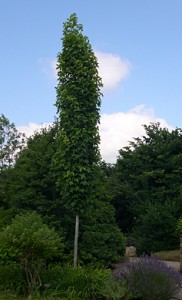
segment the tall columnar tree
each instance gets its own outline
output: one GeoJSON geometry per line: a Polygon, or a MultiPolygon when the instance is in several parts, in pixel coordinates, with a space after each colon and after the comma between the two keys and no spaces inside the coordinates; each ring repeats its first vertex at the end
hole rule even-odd
{"type": "Polygon", "coordinates": [[[99,149],[99,140],[100,142],[98,127],[100,117],[99,113],[101,102],[101,93],[102,81],[98,74],[98,62],[87,37],[83,35],[83,26],[77,22],[77,15],[73,13],[64,25],[62,43],[62,51],[58,55],[57,69],[58,73],[57,98],[56,105],[59,116],[60,125],[58,141],[58,147],[55,159],[56,164],[59,171],[58,184],[65,206],[75,213],[76,217],[75,230],[74,259],[74,267],[77,263],[78,236],[79,222],[79,216],[84,213],[90,202],[94,193],[94,171],[100,158],[99,149]]]}

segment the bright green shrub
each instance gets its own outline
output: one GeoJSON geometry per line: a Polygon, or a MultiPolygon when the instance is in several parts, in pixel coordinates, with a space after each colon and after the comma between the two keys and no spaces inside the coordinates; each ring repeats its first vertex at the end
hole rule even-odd
{"type": "Polygon", "coordinates": [[[0,241],[1,249],[0,253],[3,260],[7,259],[11,265],[11,260],[16,263],[20,268],[24,270],[26,276],[28,288],[28,293],[32,294],[34,288],[41,283],[40,277],[40,273],[44,266],[46,262],[56,256],[60,255],[63,251],[63,245],[60,238],[56,232],[43,223],[40,216],[34,212],[27,212],[21,215],[18,215],[13,219],[12,223],[3,230],[0,234],[0,241]]]}
{"type": "Polygon", "coordinates": [[[45,283],[49,283],[51,287],[47,292],[52,295],[57,296],[67,297],[70,299],[76,299],[76,297],[80,297],[82,299],[94,299],[94,297],[101,295],[101,289],[105,286],[109,279],[111,274],[109,270],[89,267],[84,268],[80,267],[76,269],[70,266],[60,267],[62,266],[53,266],[43,271],[42,275],[42,279],[45,283]]]}

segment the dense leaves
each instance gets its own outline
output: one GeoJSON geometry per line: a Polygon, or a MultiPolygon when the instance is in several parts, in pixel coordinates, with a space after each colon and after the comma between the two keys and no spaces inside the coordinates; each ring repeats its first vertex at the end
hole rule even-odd
{"type": "MultiPolygon", "coordinates": [[[[117,161],[114,174],[112,178],[112,187],[114,192],[113,203],[116,209],[118,223],[124,231],[130,233],[134,229],[139,233],[141,238],[146,240],[145,242],[151,250],[158,248],[168,249],[170,247],[176,247],[177,240],[174,236],[175,223],[182,213],[182,187],[181,183],[182,173],[181,161],[182,157],[182,133],[181,129],[175,129],[170,132],[165,128],[161,128],[159,123],[145,126],[146,135],[141,138],[136,138],[131,142],[129,147],[119,150],[120,155],[117,161]]],[[[137,234],[137,239],[140,237],[137,234]]]]}
{"type": "Polygon", "coordinates": [[[13,261],[15,261],[23,267],[25,272],[29,289],[29,293],[31,294],[37,283],[41,284],[40,277],[40,272],[46,262],[46,260],[51,259],[56,256],[60,256],[63,251],[63,245],[59,236],[54,230],[49,228],[46,224],[43,223],[39,215],[31,212],[27,212],[21,215],[18,215],[13,219],[11,224],[4,229],[0,234],[1,253],[5,248],[11,254],[13,261]]]}
{"type": "Polygon", "coordinates": [[[108,264],[124,252],[124,238],[116,223],[127,236],[135,239],[138,252],[149,252],[176,248],[178,241],[176,230],[176,224],[182,214],[182,131],[179,127],[171,131],[165,128],[161,128],[159,123],[144,126],[146,133],[142,138],[135,137],[128,147],[119,150],[119,156],[115,165],[111,165],[100,161],[99,144],[100,139],[98,128],[100,118],[101,92],[102,83],[98,73],[98,63],[88,39],[83,33],[83,26],[78,24],[76,14],[72,14],[64,25],[62,43],[62,50],[58,55],[57,69],[58,73],[57,98],[56,103],[58,119],[53,125],[48,128],[36,133],[27,140],[26,146],[24,146],[24,137],[18,133],[14,125],[2,114],[0,120],[0,230],[10,224],[12,217],[27,210],[35,211],[42,217],[46,224],[54,228],[64,236],[65,250],[64,255],[65,261],[69,261],[73,254],[73,244],[75,216],[81,220],[79,238],[79,257],[80,263],[87,263],[99,261],[108,264]]]}
{"type": "Polygon", "coordinates": [[[25,144],[25,137],[23,134],[19,133],[15,126],[15,124],[10,122],[7,117],[6,117],[2,114],[0,117],[0,206],[4,209],[8,209],[9,207],[8,202],[10,198],[9,190],[9,186],[11,181],[11,176],[12,170],[11,170],[14,164],[16,159],[23,148],[25,144]]]}
{"type": "Polygon", "coordinates": [[[58,219],[57,222],[52,221],[59,218],[57,217],[63,214],[60,210],[58,203],[60,201],[60,197],[57,191],[55,181],[55,175],[51,167],[52,156],[53,156],[56,150],[55,140],[57,133],[57,124],[56,122],[48,128],[36,133],[31,137],[28,140],[26,148],[21,152],[19,157],[16,162],[12,176],[11,197],[11,206],[21,210],[24,209],[30,209],[35,210],[45,218],[48,218],[49,224],[53,225],[60,229],[60,223],[58,219]]]}
{"type": "Polygon", "coordinates": [[[18,153],[22,148],[24,144],[24,135],[19,133],[16,128],[14,124],[15,123],[10,123],[10,121],[2,114],[0,118],[0,170],[1,172],[4,167],[11,166],[15,159],[18,153]]]}
{"type": "Polygon", "coordinates": [[[58,183],[62,196],[65,201],[65,206],[77,213],[82,213],[87,206],[89,198],[92,196],[94,173],[95,166],[99,159],[99,151],[98,147],[100,139],[98,129],[98,125],[100,117],[99,112],[101,102],[100,98],[101,94],[100,89],[102,85],[101,80],[98,74],[98,63],[87,37],[82,34],[82,25],[78,24],[76,15],[73,13],[64,25],[62,44],[63,45],[62,52],[58,54],[58,62],[57,66],[58,76],[57,97],[56,105],[58,113],[60,117],[60,123],[57,153],[55,157],[55,163],[56,167],[59,171],[58,183]]]}

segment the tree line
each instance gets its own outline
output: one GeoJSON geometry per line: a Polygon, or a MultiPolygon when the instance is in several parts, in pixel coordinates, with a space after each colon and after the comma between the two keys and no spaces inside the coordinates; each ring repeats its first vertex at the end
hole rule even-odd
{"type": "MultiPolygon", "coordinates": [[[[170,132],[158,124],[145,125],[146,135],[141,138],[135,138],[128,147],[120,149],[117,161],[112,165],[100,160],[94,173],[94,194],[88,208],[81,215],[79,239],[79,246],[80,260],[87,262],[95,261],[110,262],[123,254],[123,234],[132,240],[140,253],[145,252],[173,249],[178,248],[178,237],[175,230],[177,220],[182,216],[182,130],[178,128],[170,132]]],[[[6,140],[9,146],[11,142],[17,145],[14,155],[14,160],[9,165],[9,158],[7,145],[1,143],[0,201],[1,205],[0,214],[0,224],[1,230],[11,222],[11,218],[23,211],[36,211],[50,227],[54,227],[64,238],[66,246],[65,250],[69,257],[73,254],[73,245],[75,216],[74,212],[64,205],[64,201],[57,183],[57,178],[59,173],[53,161],[57,146],[58,124],[56,121],[52,126],[34,134],[23,146],[21,140],[21,148],[18,153],[19,142],[6,140]]],[[[9,134],[6,130],[5,116],[1,116],[0,121],[1,130],[9,134]]],[[[20,136],[15,127],[6,119],[13,131],[16,140],[16,133],[20,136]]]]}

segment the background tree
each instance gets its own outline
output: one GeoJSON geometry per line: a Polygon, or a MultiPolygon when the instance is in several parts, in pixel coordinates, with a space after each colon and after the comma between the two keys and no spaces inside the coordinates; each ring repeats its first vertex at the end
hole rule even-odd
{"type": "MultiPolygon", "coordinates": [[[[144,126],[147,134],[141,138],[135,138],[133,142],[130,142],[130,145],[119,151],[120,155],[117,161],[114,173],[112,179],[112,187],[114,191],[113,203],[116,209],[117,215],[117,220],[120,227],[125,232],[129,234],[133,229],[137,230],[137,237],[142,235],[149,238],[152,234],[161,250],[168,249],[170,243],[166,240],[172,240],[175,247],[175,238],[171,230],[167,230],[167,225],[174,229],[174,223],[180,216],[182,212],[182,187],[181,182],[182,170],[181,166],[182,160],[182,131],[178,128],[170,132],[165,128],[161,128],[159,123],[144,126]],[[156,230],[156,227],[163,222],[160,229],[156,230]],[[159,211],[154,218],[156,209],[159,211]],[[149,227],[153,233],[149,234],[149,227]],[[162,233],[163,229],[163,237],[161,241],[162,233]]],[[[147,242],[147,245],[151,244],[153,250],[154,244],[147,242]]]]}
{"type": "MultiPolygon", "coordinates": [[[[64,261],[70,263],[72,259],[74,232],[75,214],[65,207],[58,188],[56,185],[56,179],[58,175],[51,165],[52,159],[56,150],[57,143],[56,140],[58,132],[58,125],[56,121],[53,125],[36,133],[28,139],[27,144],[19,155],[13,168],[11,168],[11,175],[8,190],[9,197],[8,206],[12,209],[4,211],[4,209],[0,210],[0,229],[11,222],[11,218],[18,213],[28,210],[35,211],[39,214],[47,225],[55,228],[58,233],[63,235],[65,247],[64,248],[64,261]]],[[[95,173],[96,188],[95,193],[95,199],[93,199],[88,211],[82,216],[82,220],[80,228],[80,238],[79,243],[80,247],[79,258],[79,263],[86,263],[99,262],[106,265],[115,260],[118,256],[123,254],[124,239],[115,222],[115,212],[110,202],[110,192],[107,187],[108,185],[106,173],[110,174],[110,171],[106,172],[101,163],[95,173]],[[104,259],[103,261],[104,253],[108,252],[104,259]],[[107,243],[107,252],[106,250],[104,244],[107,243]]]]}
{"type": "Polygon", "coordinates": [[[37,132],[27,140],[27,145],[21,152],[14,166],[12,176],[11,185],[9,189],[11,194],[10,201],[10,206],[14,208],[16,211],[23,210],[34,210],[41,215],[48,224],[55,227],[59,231],[61,227],[59,217],[65,214],[61,211],[62,207],[59,207],[60,197],[57,191],[54,172],[52,169],[51,164],[52,158],[56,150],[56,144],[55,142],[58,131],[58,125],[55,121],[53,125],[43,129],[39,132],[37,132]]]}
{"type": "Polygon", "coordinates": [[[102,86],[101,79],[98,74],[98,63],[91,46],[87,37],[82,34],[83,26],[77,23],[77,15],[73,13],[64,25],[62,43],[63,47],[62,52],[58,54],[58,59],[57,68],[58,74],[57,97],[56,105],[60,123],[58,141],[57,152],[55,158],[55,162],[56,168],[59,172],[59,176],[57,181],[64,204],[70,211],[74,212],[76,216],[74,254],[74,264],[76,267],[77,261],[77,248],[78,236],[79,216],[84,214],[94,196],[95,172],[99,158],[99,150],[98,146],[100,141],[98,127],[100,117],[99,113],[101,101],[100,99],[101,95],[100,89],[102,86]]]}
{"type": "Polygon", "coordinates": [[[1,218],[0,225],[0,229],[11,220],[11,216],[13,216],[13,211],[9,204],[10,200],[10,186],[12,183],[12,172],[16,159],[23,148],[25,144],[25,137],[23,134],[19,133],[15,126],[15,124],[10,122],[7,117],[2,114],[0,117],[0,220],[1,218]]]}
{"type": "Polygon", "coordinates": [[[0,170],[1,170],[5,167],[11,166],[14,162],[18,153],[22,148],[24,146],[25,140],[25,136],[17,131],[16,127],[15,127],[14,123],[10,123],[10,121],[2,114],[0,118],[0,170]]]}

